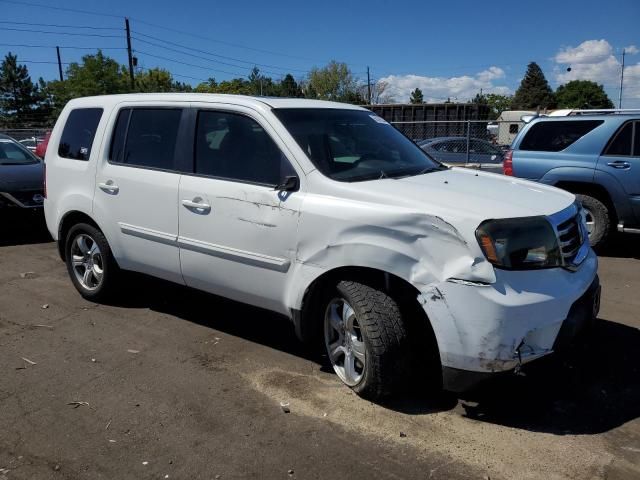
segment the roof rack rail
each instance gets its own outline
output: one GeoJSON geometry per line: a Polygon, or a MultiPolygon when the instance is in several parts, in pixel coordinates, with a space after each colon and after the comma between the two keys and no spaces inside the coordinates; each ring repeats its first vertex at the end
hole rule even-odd
{"type": "Polygon", "coordinates": [[[640,114],[640,109],[572,109],[565,115],[589,115],[612,114],[640,114]]]}

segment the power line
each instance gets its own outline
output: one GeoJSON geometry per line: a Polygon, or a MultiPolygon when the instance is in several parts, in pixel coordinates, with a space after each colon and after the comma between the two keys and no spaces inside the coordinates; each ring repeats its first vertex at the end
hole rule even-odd
{"type": "MultiPolygon", "coordinates": [[[[246,65],[239,65],[209,58],[175,49],[170,47],[145,40],[139,38],[134,35],[132,38],[137,41],[146,44],[154,46],[185,55],[211,62],[238,68],[246,68],[246,65]]],[[[188,47],[181,47],[183,48],[204,53],[213,56],[227,59],[232,57],[227,57],[202,51],[197,49],[192,49],[188,47]]],[[[241,60],[239,59],[233,59],[240,63],[244,63],[251,66],[265,66],[262,64],[241,60]]],[[[283,75],[283,72],[276,72],[265,70],[261,70],[262,72],[277,75],[283,75]]],[[[279,68],[286,71],[292,71],[287,69],[284,67],[272,67],[275,68],[279,68]]],[[[307,71],[301,70],[296,70],[298,71],[307,73],[307,71]]]]}
{"type": "MultiPolygon", "coordinates": [[[[40,64],[58,64],[58,62],[56,61],[48,61],[30,60],[20,60],[19,63],[23,63],[40,64]]],[[[69,62],[62,62],[63,65],[68,65],[71,63],[69,62]]]]}
{"type": "Polygon", "coordinates": [[[70,12],[79,13],[91,15],[112,17],[113,18],[122,18],[122,16],[103,12],[99,12],[84,10],[62,7],[48,5],[30,2],[19,1],[15,0],[0,0],[0,2],[4,3],[8,3],[26,6],[49,9],[70,12]]]}
{"type": "Polygon", "coordinates": [[[200,65],[193,64],[170,58],[156,55],[145,52],[136,49],[136,53],[138,53],[150,57],[180,64],[209,71],[224,73],[236,76],[245,77],[248,75],[235,72],[231,72],[223,70],[208,68],[210,67],[204,67],[200,65]]]}
{"type": "MultiPolygon", "coordinates": [[[[77,36],[85,36],[105,38],[123,38],[119,35],[109,35],[89,33],[59,32],[61,31],[49,31],[29,29],[18,29],[14,28],[4,27],[3,30],[13,31],[20,32],[37,33],[48,34],[62,35],[77,36]]],[[[5,0],[0,0],[1,1],[5,0]]]]}
{"type": "MultiPolygon", "coordinates": [[[[193,37],[198,39],[253,51],[261,53],[265,53],[273,55],[314,62],[317,60],[306,57],[268,50],[211,38],[190,32],[172,28],[150,22],[134,17],[128,17],[132,20],[145,25],[193,37]]],[[[7,3],[47,9],[85,14],[89,15],[102,16],[121,19],[126,15],[117,15],[108,13],[47,5],[38,3],[13,0],[0,0],[0,3],[7,3]]],[[[317,62],[321,64],[326,62],[317,62]]]]}
{"type": "Polygon", "coordinates": [[[0,21],[0,24],[9,24],[18,25],[37,26],[52,27],[61,28],[78,28],[98,30],[110,30],[121,31],[123,28],[107,27],[98,27],[92,26],[72,25],[51,24],[43,23],[36,23],[13,21],[0,21]]]}
{"type": "MultiPolygon", "coordinates": [[[[64,49],[71,49],[94,50],[126,50],[126,47],[97,47],[67,46],[59,46],[59,48],[64,49]]],[[[56,48],[56,45],[45,45],[23,44],[16,44],[0,43],[0,46],[16,47],[33,48],[56,48]]]]}

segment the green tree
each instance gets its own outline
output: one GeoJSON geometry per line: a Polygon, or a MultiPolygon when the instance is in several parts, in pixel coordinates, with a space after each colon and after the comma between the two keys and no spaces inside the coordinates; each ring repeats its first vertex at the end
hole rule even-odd
{"type": "Polygon", "coordinates": [[[283,97],[293,97],[293,98],[301,96],[301,90],[298,84],[294,78],[291,74],[287,74],[280,83],[279,90],[279,95],[283,97]]]}
{"type": "Polygon", "coordinates": [[[531,62],[528,66],[525,75],[520,84],[513,98],[512,105],[512,109],[554,108],[556,103],[554,94],[545,77],[541,69],[535,62],[531,62]]]}
{"type": "Polygon", "coordinates": [[[485,95],[485,104],[489,106],[490,110],[488,119],[491,120],[497,119],[500,114],[504,111],[510,109],[513,102],[513,98],[514,97],[510,96],[491,93],[485,95]]]}
{"type": "Polygon", "coordinates": [[[198,93],[213,93],[217,92],[218,86],[218,82],[212,77],[210,77],[207,82],[203,82],[199,84],[195,87],[194,91],[198,93]]]}
{"type": "Polygon", "coordinates": [[[66,73],[65,88],[70,98],[95,95],[101,95],[123,93],[130,92],[130,87],[129,78],[125,67],[113,59],[104,55],[100,50],[94,55],[86,55],[82,57],[81,63],[71,63],[67,69],[66,73]]]}
{"type": "Polygon", "coordinates": [[[614,108],[613,103],[604,90],[603,86],[592,81],[586,80],[574,80],[558,87],[555,94],[558,108],[578,108],[582,109],[599,108],[603,109],[614,108]]]}
{"type": "Polygon", "coordinates": [[[135,78],[136,91],[141,92],[175,92],[192,91],[191,86],[174,80],[170,72],[164,69],[158,68],[154,68],[143,71],[137,72],[135,78]]]}
{"type": "Polygon", "coordinates": [[[5,126],[15,126],[19,124],[34,123],[38,120],[34,115],[42,98],[39,93],[39,89],[32,81],[26,66],[18,64],[17,57],[9,52],[5,57],[0,67],[0,114],[5,126]]]}
{"type": "Polygon", "coordinates": [[[308,75],[307,84],[307,96],[314,95],[312,98],[318,98],[335,101],[361,103],[364,100],[358,91],[358,85],[347,65],[333,60],[323,68],[314,67],[308,75]]]}
{"type": "Polygon", "coordinates": [[[410,103],[413,104],[420,104],[424,103],[424,98],[423,93],[420,88],[415,88],[411,93],[410,99],[410,103]]]}

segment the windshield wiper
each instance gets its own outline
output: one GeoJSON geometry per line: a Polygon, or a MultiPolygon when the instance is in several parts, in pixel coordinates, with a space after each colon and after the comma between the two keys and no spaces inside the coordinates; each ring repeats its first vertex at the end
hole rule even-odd
{"type": "Polygon", "coordinates": [[[25,165],[30,165],[39,162],[0,162],[0,165],[12,166],[25,165]]]}

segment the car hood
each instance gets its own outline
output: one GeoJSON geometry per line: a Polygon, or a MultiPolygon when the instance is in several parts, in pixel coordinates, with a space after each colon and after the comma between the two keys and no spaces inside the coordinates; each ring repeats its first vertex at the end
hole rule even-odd
{"type": "Polygon", "coordinates": [[[30,190],[42,188],[43,182],[43,162],[36,162],[38,163],[19,165],[4,165],[0,164],[0,191],[10,192],[11,191],[30,190]]]}
{"type": "Polygon", "coordinates": [[[479,222],[487,219],[550,215],[569,207],[575,200],[574,195],[556,188],[512,177],[463,168],[451,168],[446,170],[396,179],[384,179],[357,184],[371,195],[371,200],[381,200],[388,205],[396,205],[420,210],[425,213],[441,217],[448,221],[473,218],[479,222]]]}

